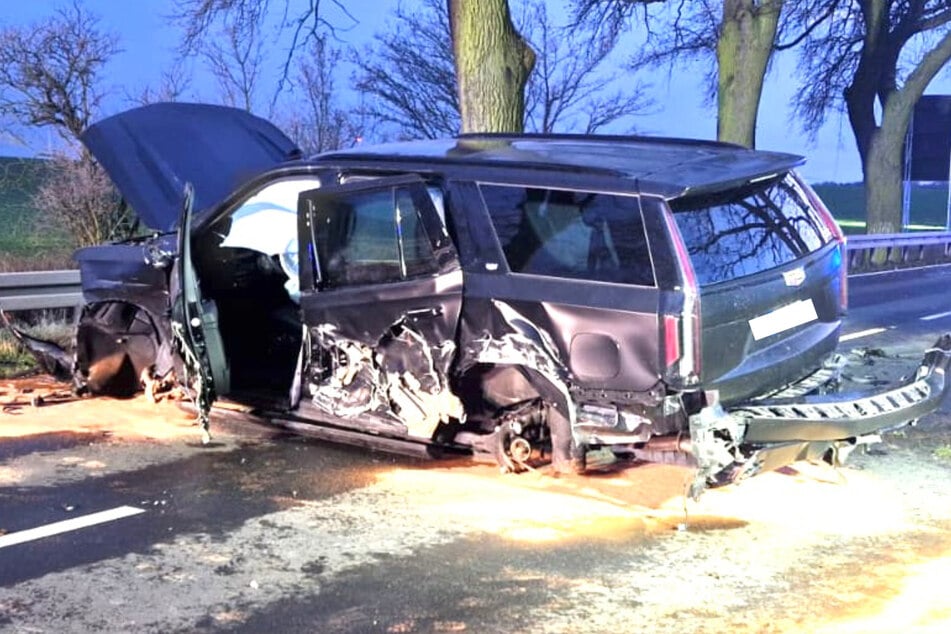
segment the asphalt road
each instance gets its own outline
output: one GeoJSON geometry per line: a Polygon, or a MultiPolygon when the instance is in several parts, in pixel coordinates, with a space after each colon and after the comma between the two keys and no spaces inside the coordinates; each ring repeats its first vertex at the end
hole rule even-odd
{"type": "Polygon", "coordinates": [[[942,266],[915,270],[863,275],[849,278],[849,313],[843,331],[845,343],[851,345],[858,341],[863,345],[884,345],[905,349],[916,346],[921,338],[934,340],[941,334],[951,331],[951,266],[942,266]],[[862,336],[852,339],[857,334],[862,336]]]}
{"type": "MultiPolygon", "coordinates": [[[[674,467],[650,465],[587,477],[557,477],[545,472],[502,477],[494,467],[465,461],[429,463],[330,445],[247,424],[217,424],[213,445],[203,448],[189,419],[169,404],[104,400],[55,403],[33,410],[7,385],[0,396],[13,404],[0,415],[0,632],[476,632],[765,631],[946,632],[951,628],[951,608],[942,591],[951,572],[951,461],[934,454],[951,441],[948,405],[913,431],[841,471],[804,465],[705,494],[698,503],[685,501],[681,492],[691,473],[674,467]],[[49,527],[73,529],[13,544],[9,541],[49,527]],[[62,527],[66,520],[91,523],[83,527],[62,527]]],[[[844,352],[875,346],[896,362],[912,360],[951,323],[951,270],[944,268],[852,279],[844,352]]]]}

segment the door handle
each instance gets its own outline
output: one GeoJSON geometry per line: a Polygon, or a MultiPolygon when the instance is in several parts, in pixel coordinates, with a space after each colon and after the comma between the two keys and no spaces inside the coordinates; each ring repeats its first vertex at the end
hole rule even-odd
{"type": "Polygon", "coordinates": [[[429,307],[409,310],[405,313],[405,317],[413,319],[428,318],[435,318],[440,316],[443,314],[443,310],[441,306],[429,307]]]}

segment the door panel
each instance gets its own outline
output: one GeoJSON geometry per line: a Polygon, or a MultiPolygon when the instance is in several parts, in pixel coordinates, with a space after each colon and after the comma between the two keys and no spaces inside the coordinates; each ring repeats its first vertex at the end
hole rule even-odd
{"type": "Polygon", "coordinates": [[[207,432],[208,414],[215,399],[228,393],[230,389],[230,370],[219,328],[218,313],[215,303],[202,297],[192,258],[192,238],[191,234],[193,193],[191,187],[187,185],[181,220],[179,224],[179,260],[177,264],[176,288],[172,289],[172,330],[180,349],[187,372],[192,373],[193,385],[187,387],[195,388],[199,414],[203,429],[207,432]]]}
{"type": "Polygon", "coordinates": [[[462,405],[449,388],[448,371],[456,352],[456,335],[462,295],[462,275],[454,249],[422,180],[415,177],[399,177],[324,188],[301,195],[301,308],[311,338],[310,358],[302,391],[321,411],[359,428],[364,417],[391,425],[392,433],[430,439],[441,422],[463,418],[462,405]]]}

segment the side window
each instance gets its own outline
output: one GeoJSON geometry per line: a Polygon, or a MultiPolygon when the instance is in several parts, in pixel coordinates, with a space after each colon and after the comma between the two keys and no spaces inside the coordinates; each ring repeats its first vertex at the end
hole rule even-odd
{"type": "Polygon", "coordinates": [[[397,192],[396,200],[397,216],[397,234],[403,265],[402,274],[406,277],[415,277],[435,271],[432,246],[422,222],[410,191],[401,187],[397,192]]]}
{"type": "Polygon", "coordinates": [[[513,272],[567,278],[650,286],[655,284],[651,261],[638,202],[635,197],[596,193],[481,184],[480,189],[509,267],[513,272]]]}
{"type": "Polygon", "coordinates": [[[431,244],[419,216],[419,211],[410,192],[403,188],[388,189],[359,192],[333,197],[319,203],[315,231],[316,250],[320,266],[322,287],[327,288],[395,282],[436,272],[431,244]]]}

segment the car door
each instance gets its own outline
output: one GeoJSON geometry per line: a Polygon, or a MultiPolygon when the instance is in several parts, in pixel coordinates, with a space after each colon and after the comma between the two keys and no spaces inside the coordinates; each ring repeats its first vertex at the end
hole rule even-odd
{"type": "Polygon", "coordinates": [[[299,213],[301,308],[309,336],[309,359],[302,387],[301,412],[316,408],[316,416],[335,418],[352,427],[425,439],[432,438],[440,423],[463,419],[462,405],[450,389],[448,373],[456,352],[456,335],[462,296],[462,276],[455,248],[430,196],[442,196],[419,178],[412,176],[378,179],[322,188],[301,194],[299,213]]]}
{"type": "Polygon", "coordinates": [[[179,256],[174,277],[175,284],[171,287],[172,329],[185,368],[186,376],[182,377],[187,387],[194,390],[202,426],[207,435],[208,416],[212,403],[220,396],[226,395],[230,389],[230,370],[219,328],[218,312],[214,301],[202,297],[192,257],[192,234],[193,190],[189,184],[186,191],[178,233],[178,250],[179,256]]]}

